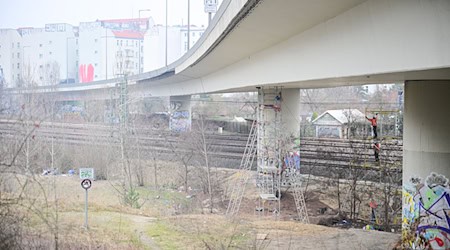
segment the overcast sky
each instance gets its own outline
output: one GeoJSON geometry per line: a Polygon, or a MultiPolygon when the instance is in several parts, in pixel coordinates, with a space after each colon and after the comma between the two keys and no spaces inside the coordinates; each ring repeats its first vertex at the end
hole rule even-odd
{"type": "MultiPolygon", "coordinates": [[[[150,12],[141,12],[141,17],[145,17],[152,16],[156,24],[165,24],[165,6],[166,0],[61,0],[0,0],[0,28],[37,27],[43,27],[48,23],[68,23],[77,26],[79,22],[94,21],[97,19],[108,19],[137,18],[139,14],[139,10],[146,9],[150,9],[150,12]]],[[[187,24],[187,4],[188,0],[167,0],[169,5],[168,12],[169,25],[187,24]]],[[[191,24],[199,26],[204,25],[206,26],[208,22],[208,17],[204,10],[204,0],[190,0],[191,24]]]]}

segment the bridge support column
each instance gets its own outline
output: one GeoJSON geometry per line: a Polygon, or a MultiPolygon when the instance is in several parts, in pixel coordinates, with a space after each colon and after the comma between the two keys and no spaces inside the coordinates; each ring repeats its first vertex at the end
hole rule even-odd
{"type": "Polygon", "coordinates": [[[282,105],[281,110],[282,114],[283,128],[284,129],[295,136],[299,136],[300,128],[300,89],[282,89],[282,105]]]}
{"type": "MultiPolygon", "coordinates": [[[[445,234],[450,227],[447,217],[447,212],[450,208],[450,189],[449,185],[450,171],[450,111],[449,107],[450,81],[409,81],[405,83],[404,131],[403,136],[404,140],[403,153],[403,198],[402,223],[404,244],[412,246],[418,234],[422,235],[423,244],[429,244],[434,249],[450,249],[450,241],[445,234]],[[410,177],[420,177],[412,179],[410,177]]],[[[422,249],[423,245],[418,247],[422,249]]]]}
{"type": "Polygon", "coordinates": [[[450,96],[450,81],[408,81],[405,85],[404,132],[403,136],[404,140],[403,161],[403,182],[408,181],[411,176],[417,176],[423,178],[427,177],[431,171],[450,177],[450,108],[448,99],[450,96]]]}
{"type": "Polygon", "coordinates": [[[186,96],[170,96],[170,120],[169,124],[170,130],[180,132],[190,131],[192,118],[191,113],[191,96],[190,95],[186,96]]]}

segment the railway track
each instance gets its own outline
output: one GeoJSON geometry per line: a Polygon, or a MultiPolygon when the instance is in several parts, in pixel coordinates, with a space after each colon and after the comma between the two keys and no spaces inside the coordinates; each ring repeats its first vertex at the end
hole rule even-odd
{"type": "MultiPolygon", "coordinates": [[[[316,175],[323,175],[335,168],[346,169],[350,168],[363,169],[378,172],[383,167],[387,166],[390,171],[401,173],[403,144],[401,140],[383,140],[380,155],[380,163],[375,163],[373,153],[371,140],[349,140],[314,138],[300,138],[300,150],[302,171],[308,171],[316,175]]],[[[11,141],[25,137],[31,130],[33,138],[48,141],[53,137],[56,143],[72,145],[91,145],[119,147],[120,141],[118,127],[90,124],[82,124],[22,122],[0,119],[0,139],[11,141]]],[[[189,152],[190,143],[186,143],[186,138],[179,134],[161,130],[154,130],[148,127],[138,127],[131,130],[127,136],[127,140],[131,142],[131,150],[136,149],[137,141],[143,150],[154,150],[164,157],[173,153],[168,144],[177,145],[177,151],[189,152]]],[[[207,143],[210,147],[210,152],[213,162],[216,161],[219,166],[225,166],[233,168],[238,168],[246,145],[248,134],[226,133],[220,134],[212,132],[206,134],[207,143]]]]}

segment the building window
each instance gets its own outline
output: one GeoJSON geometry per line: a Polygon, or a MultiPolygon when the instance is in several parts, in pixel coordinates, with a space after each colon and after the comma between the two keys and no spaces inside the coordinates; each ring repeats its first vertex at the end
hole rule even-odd
{"type": "Polygon", "coordinates": [[[96,50],[93,52],[96,54],[99,52],[96,50]]]}
{"type": "Polygon", "coordinates": [[[20,59],[20,53],[17,53],[17,58],[20,59]]]}
{"type": "Polygon", "coordinates": [[[187,33],[184,33],[184,37],[187,37],[187,33]]]}
{"type": "Polygon", "coordinates": [[[20,48],[20,42],[17,42],[17,48],[20,48]]]}
{"type": "Polygon", "coordinates": [[[98,75],[95,75],[95,78],[98,78],[98,75]]]}
{"type": "Polygon", "coordinates": [[[188,48],[188,44],[186,41],[184,44],[184,49],[186,52],[188,48]]]}
{"type": "Polygon", "coordinates": [[[192,37],[195,37],[196,33],[194,32],[192,32],[192,37]]]}
{"type": "Polygon", "coordinates": [[[12,43],[12,48],[14,48],[14,43],[12,43]]]}
{"type": "Polygon", "coordinates": [[[202,36],[203,32],[200,32],[199,35],[202,36]]]}
{"type": "Polygon", "coordinates": [[[43,69],[43,65],[40,65],[39,68],[42,69],[43,69]]]}
{"type": "Polygon", "coordinates": [[[43,58],[43,54],[39,54],[39,59],[42,59],[43,58]]]}
{"type": "Polygon", "coordinates": [[[20,63],[17,63],[17,69],[20,69],[20,63]]]}
{"type": "Polygon", "coordinates": [[[119,40],[115,41],[117,42],[117,46],[119,46],[119,40]]]}
{"type": "Polygon", "coordinates": [[[44,45],[40,44],[39,43],[39,47],[42,47],[44,45]]]}
{"type": "Polygon", "coordinates": [[[52,44],[52,41],[50,39],[49,44],[52,44]]]}
{"type": "Polygon", "coordinates": [[[98,39],[93,40],[95,41],[96,44],[98,41],[98,39]]]}
{"type": "Polygon", "coordinates": [[[76,55],[78,56],[79,55],[79,51],[77,49],[76,51],[76,55]]]}
{"type": "Polygon", "coordinates": [[[19,73],[18,75],[17,73],[17,79],[20,79],[21,78],[19,73]]]}
{"type": "Polygon", "coordinates": [[[143,46],[141,46],[140,50],[141,48],[141,52],[143,52],[143,46]]]}
{"type": "Polygon", "coordinates": [[[41,82],[43,79],[43,77],[41,75],[40,78],[41,82]]]}
{"type": "Polygon", "coordinates": [[[78,45],[78,39],[76,39],[76,45],[78,45]]]}
{"type": "Polygon", "coordinates": [[[52,53],[53,52],[49,51],[49,55],[52,55],[52,53]]]}
{"type": "Polygon", "coordinates": [[[93,65],[96,67],[99,65],[96,63],[93,65]]]}

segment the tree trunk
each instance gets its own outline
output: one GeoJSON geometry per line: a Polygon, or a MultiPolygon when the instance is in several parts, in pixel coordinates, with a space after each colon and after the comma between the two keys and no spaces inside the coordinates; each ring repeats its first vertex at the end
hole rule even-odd
{"type": "Polygon", "coordinates": [[[156,190],[159,190],[158,183],[158,172],[156,160],[155,156],[153,156],[154,173],[154,183],[156,190]]]}

